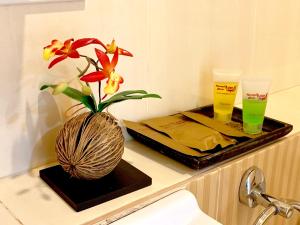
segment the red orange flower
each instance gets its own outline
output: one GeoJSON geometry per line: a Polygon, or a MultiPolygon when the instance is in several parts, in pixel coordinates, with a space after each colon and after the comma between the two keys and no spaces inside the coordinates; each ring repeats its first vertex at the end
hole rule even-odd
{"type": "Polygon", "coordinates": [[[87,74],[81,77],[80,80],[87,82],[95,82],[100,81],[107,78],[107,84],[105,88],[104,89],[105,94],[112,94],[116,92],[119,88],[119,84],[123,82],[123,78],[118,74],[114,72],[118,61],[118,58],[119,52],[117,47],[114,53],[112,60],[110,61],[109,57],[102,51],[98,49],[95,49],[96,54],[99,61],[102,66],[102,71],[98,71],[87,74]]]}
{"type": "Polygon", "coordinates": [[[116,64],[117,66],[118,58],[118,51],[115,51],[115,52],[111,61],[110,60],[108,56],[102,51],[98,49],[95,49],[96,54],[99,61],[102,66],[102,71],[98,71],[90,73],[85,75],[80,78],[82,81],[89,82],[95,82],[100,81],[106,78],[109,78],[110,74],[114,71],[116,64]]]}
{"type": "Polygon", "coordinates": [[[114,95],[113,94],[118,91],[120,86],[123,82],[122,76],[115,72],[115,68],[118,62],[119,55],[133,56],[130,52],[117,46],[114,39],[110,44],[104,45],[102,42],[95,38],[84,38],[79,40],[69,39],[64,42],[64,43],[54,39],[49,46],[44,47],[43,55],[45,60],[48,60],[54,58],[50,63],[48,67],[49,69],[66,58],[79,58],[81,57],[85,59],[87,64],[84,69],[77,67],[78,73],[68,82],[63,82],[55,84],[45,84],[40,87],[40,91],[49,88],[53,89],[53,95],[59,94],[63,94],[79,102],[94,113],[102,112],[106,108],[115,103],[131,99],[156,98],[160,98],[160,95],[149,93],[143,90],[127,90],[114,95]],[[97,59],[79,53],[77,49],[90,44],[98,44],[103,47],[103,51],[95,48],[97,59]],[[88,82],[98,82],[98,98],[96,98],[88,82]],[[71,87],[71,84],[74,78],[86,82],[85,84],[79,81],[81,89],[71,87]],[[103,89],[101,89],[103,80],[107,81],[103,89]],[[113,96],[106,100],[107,95],[113,95],[113,96]],[[90,70],[91,65],[94,70],[90,70]],[[101,97],[103,91],[105,95],[101,97]],[[112,57],[108,55],[112,53],[112,57]]]}
{"type": "Polygon", "coordinates": [[[69,57],[72,58],[79,58],[80,56],[79,52],[77,50],[78,48],[91,44],[99,44],[105,48],[107,47],[102,43],[102,42],[95,38],[82,38],[84,39],[79,39],[75,41],[73,40],[75,39],[69,39],[62,43],[61,42],[57,40],[53,40],[49,46],[44,47],[44,54],[43,52],[44,59],[48,60],[54,56],[56,55],[60,57],[55,58],[49,65],[48,67],[49,69],[59,62],[69,57]]]}

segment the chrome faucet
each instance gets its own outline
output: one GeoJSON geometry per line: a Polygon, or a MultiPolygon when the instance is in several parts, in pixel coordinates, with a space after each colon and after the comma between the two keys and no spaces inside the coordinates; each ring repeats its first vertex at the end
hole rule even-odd
{"type": "Polygon", "coordinates": [[[258,167],[253,166],[246,171],[243,176],[241,182],[239,190],[239,198],[240,202],[252,208],[256,207],[257,205],[261,205],[265,207],[265,209],[259,216],[254,223],[254,225],[263,225],[271,216],[276,215],[280,215],[286,218],[290,218],[293,215],[294,209],[298,210],[300,213],[300,202],[293,200],[284,200],[276,198],[265,193],[265,178],[262,171],[258,167]]]}

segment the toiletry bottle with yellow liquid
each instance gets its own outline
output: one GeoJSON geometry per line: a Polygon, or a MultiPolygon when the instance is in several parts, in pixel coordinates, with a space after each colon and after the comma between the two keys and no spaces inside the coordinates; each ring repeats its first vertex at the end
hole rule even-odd
{"type": "Polygon", "coordinates": [[[213,71],[214,87],[214,102],[213,106],[214,110],[214,119],[224,122],[228,122],[231,121],[232,114],[235,100],[238,87],[239,79],[241,75],[241,71],[222,70],[218,69],[214,69],[213,71]]]}

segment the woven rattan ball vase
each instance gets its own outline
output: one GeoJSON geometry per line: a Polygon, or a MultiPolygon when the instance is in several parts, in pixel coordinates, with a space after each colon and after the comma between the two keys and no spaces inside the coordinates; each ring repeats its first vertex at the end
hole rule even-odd
{"type": "Polygon", "coordinates": [[[59,133],[56,140],[56,151],[58,160],[63,169],[73,177],[81,179],[86,179],[88,180],[101,178],[111,172],[117,165],[120,161],[124,150],[124,138],[120,127],[117,123],[116,119],[109,114],[103,112],[99,113],[85,113],[78,115],[66,122],[64,126],[59,133]]]}

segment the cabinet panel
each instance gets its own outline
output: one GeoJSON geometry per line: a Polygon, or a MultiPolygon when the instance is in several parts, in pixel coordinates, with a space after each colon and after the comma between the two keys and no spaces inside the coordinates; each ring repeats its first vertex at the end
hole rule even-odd
{"type": "Polygon", "coordinates": [[[216,170],[204,176],[199,177],[194,180],[187,185],[186,189],[192,192],[195,196],[199,203],[201,209],[207,214],[214,218],[218,217],[217,216],[217,207],[214,207],[218,204],[219,188],[219,170],[216,170]],[[206,204],[201,204],[201,203],[205,203],[206,204]]]}
{"type": "MultiPolygon", "coordinates": [[[[198,178],[190,183],[187,188],[196,195],[200,205],[205,212],[225,225],[247,225],[252,224],[264,207],[259,206],[254,209],[249,208],[239,203],[238,194],[241,177],[248,168],[252,166],[256,166],[262,169],[266,178],[266,190],[268,194],[278,197],[300,200],[300,134],[296,134],[253,153],[219,167],[216,171],[198,178]],[[217,188],[217,191],[211,187],[217,188]]],[[[300,214],[295,210],[293,217],[289,219],[285,219],[275,215],[267,224],[280,225],[300,225],[300,214]]]]}

